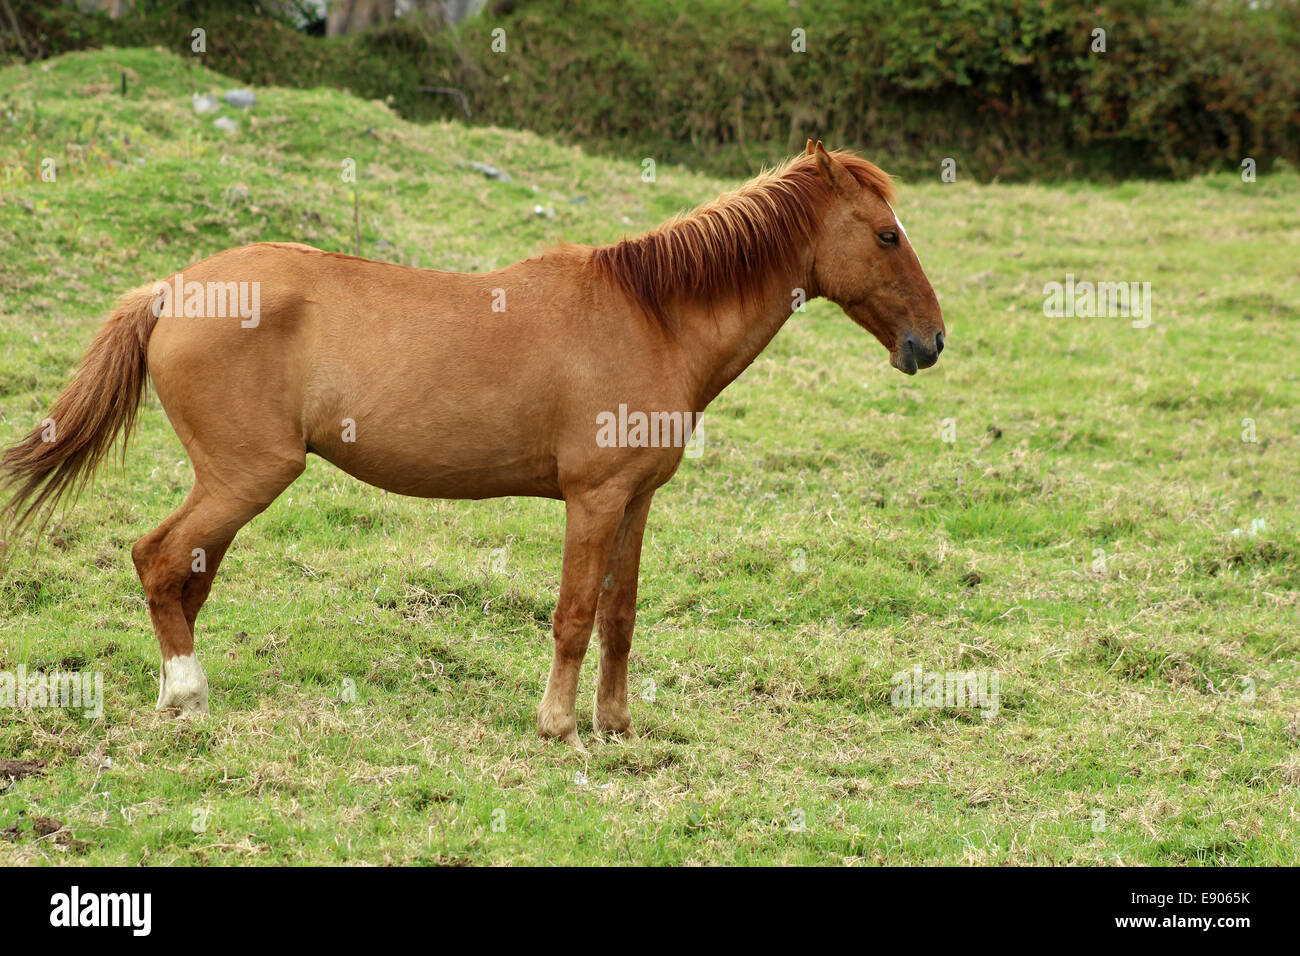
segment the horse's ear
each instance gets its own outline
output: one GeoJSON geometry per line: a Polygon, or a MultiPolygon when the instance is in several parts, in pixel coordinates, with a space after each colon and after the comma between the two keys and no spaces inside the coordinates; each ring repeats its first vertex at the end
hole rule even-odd
{"type": "Polygon", "coordinates": [[[826,151],[822,143],[818,141],[814,147],[816,159],[820,173],[830,186],[842,195],[851,196],[857,191],[858,185],[857,181],[849,171],[826,151]]]}
{"type": "Polygon", "coordinates": [[[805,155],[815,155],[815,147],[814,142],[811,138],[806,141],[806,146],[805,155]]]}

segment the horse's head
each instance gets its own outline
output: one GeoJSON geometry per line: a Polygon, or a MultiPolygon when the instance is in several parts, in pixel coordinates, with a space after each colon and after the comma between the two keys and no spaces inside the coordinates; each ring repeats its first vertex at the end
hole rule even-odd
{"type": "Polygon", "coordinates": [[[820,293],[836,303],[889,350],[892,366],[909,375],[934,365],[945,345],[945,328],[939,303],[903,228],[888,201],[889,178],[872,165],[852,157],[837,158],[810,140],[806,152],[815,158],[819,172],[829,185],[832,196],[814,254],[814,279],[820,293]]]}

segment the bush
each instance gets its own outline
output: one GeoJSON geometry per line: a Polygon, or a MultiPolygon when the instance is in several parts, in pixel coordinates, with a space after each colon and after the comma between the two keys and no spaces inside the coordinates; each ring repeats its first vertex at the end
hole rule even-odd
{"type": "MultiPolygon", "coordinates": [[[[461,98],[429,89],[460,90],[475,122],[527,128],[606,152],[685,163],[720,174],[742,176],[799,148],[807,135],[861,149],[904,174],[934,176],[945,157],[955,158],[960,177],[985,179],[1184,175],[1211,168],[1236,167],[1249,155],[1266,171],[1277,158],[1300,159],[1300,4],[1287,0],[1250,6],[1242,0],[1104,0],[1086,5],[1040,0],[829,0],[794,8],[785,0],[649,0],[631,5],[619,0],[525,0],[508,18],[479,17],[457,31],[405,20],[355,37],[329,40],[305,36],[257,9],[257,2],[206,4],[192,2],[152,3],[145,14],[115,22],[60,10],[48,15],[47,43],[155,43],[186,48],[193,24],[208,28],[208,65],[247,82],[293,86],[334,85],[390,102],[411,119],[464,115],[461,98]],[[492,30],[505,28],[507,52],[492,52],[492,30]],[[792,30],[806,30],[807,52],[792,52],[792,30]],[[1093,30],[1105,29],[1105,53],[1092,51],[1093,30]]],[[[31,20],[38,0],[11,0],[31,20]]]]}

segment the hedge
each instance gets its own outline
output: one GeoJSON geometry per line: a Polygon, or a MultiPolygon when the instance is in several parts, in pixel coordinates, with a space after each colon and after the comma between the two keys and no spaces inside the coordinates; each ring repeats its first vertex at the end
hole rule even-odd
{"type": "MultiPolygon", "coordinates": [[[[798,148],[807,135],[860,149],[908,175],[938,175],[943,159],[955,159],[957,175],[979,179],[1170,176],[1238,166],[1250,156],[1264,172],[1279,160],[1300,162],[1300,4],[1287,0],[1250,4],[1244,0],[1102,0],[1081,5],[1042,0],[825,0],[794,6],[787,0],[582,0],[523,0],[509,16],[481,16],[457,30],[404,20],[357,36],[329,40],[304,34],[257,10],[257,2],[146,2],[138,15],[113,21],[30,0],[12,0],[41,55],[95,43],[158,44],[188,51],[192,27],[207,29],[206,64],[245,82],[294,86],[333,85],[390,102],[412,119],[470,115],[475,122],[530,129],[607,153],[680,162],[723,175],[741,176],[798,148]],[[493,30],[504,29],[505,52],[493,52],[493,30]],[[1105,52],[1095,50],[1097,29],[1104,30],[1105,52]],[[793,51],[800,30],[807,50],[793,51]]],[[[17,55],[8,32],[2,54],[17,55]]]]}

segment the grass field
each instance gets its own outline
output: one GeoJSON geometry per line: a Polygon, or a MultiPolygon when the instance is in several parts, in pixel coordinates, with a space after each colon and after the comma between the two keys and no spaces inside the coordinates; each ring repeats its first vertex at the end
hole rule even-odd
{"type": "MultiPolygon", "coordinates": [[[[381,494],[315,459],[291,490],[239,535],[199,621],[197,647],[213,689],[211,717],[186,722],[153,712],[159,656],[128,549],[182,501],[192,470],[152,396],[124,467],[105,467],[91,491],[0,576],[0,668],[102,672],[106,702],[101,719],[62,709],[0,709],[0,863],[82,863],[1293,864],[1300,860],[1300,538],[1298,534],[1300,371],[1300,176],[1049,188],[945,183],[934,181],[903,183],[899,211],[943,304],[951,344],[936,368],[909,379],[890,368],[882,348],[829,303],[815,302],[705,414],[704,447],[657,496],[647,538],[630,682],[636,740],[596,741],[590,727],[594,658],[589,654],[578,715],[588,754],[537,739],[533,722],[550,658],[549,617],[558,582],[563,506],[542,500],[422,501],[381,494]],[[1045,317],[1043,285],[1075,278],[1151,282],[1154,321],[1045,317]],[[893,707],[894,674],[913,669],[997,673],[997,716],[962,707],[893,707]]],[[[562,240],[605,242],[643,229],[732,185],[661,164],[655,183],[641,182],[641,157],[597,158],[515,131],[406,124],[383,106],[332,92],[265,90],[231,135],[193,112],[190,93],[225,89],[222,79],[160,51],[106,50],[0,72],[0,441],[8,445],[41,419],[115,295],[231,245],[275,238],[352,251],[352,186],[339,176],[344,159],[356,160],[362,254],[432,268],[482,271],[562,240]],[[511,183],[484,179],[471,160],[507,169],[511,183]],[[56,182],[39,181],[42,158],[55,159],[56,182]]]]}

